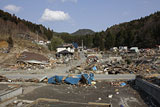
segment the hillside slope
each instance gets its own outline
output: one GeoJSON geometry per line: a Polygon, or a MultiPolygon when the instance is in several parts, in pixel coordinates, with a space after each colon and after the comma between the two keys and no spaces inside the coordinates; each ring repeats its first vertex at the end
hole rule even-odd
{"type": "Polygon", "coordinates": [[[37,34],[43,38],[46,39],[50,40],[51,39],[54,32],[48,28],[47,28],[40,24],[40,25],[33,23],[29,21],[27,21],[23,19],[18,18],[18,17],[13,14],[13,15],[7,12],[5,12],[2,10],[0,10],[0,34],[10,35],[14,35],[18,33],[31,32],[36,34],[37,36],[37,34]]]}
{"type": "Polygon", "coordinates": [[[160,12],[157,12],[155,13],[140,19],[131,21],[132,22],[128,22],[117,25],[115,25],[111,27],[105,31],[107,36],[106,39],[109,38],[113,38],[112,43],[115,46],[125,45],[128,46],[137,46],[143,48],[147,48],[156,47],[154,46],[160,44],[160,12]]]}
{"type": "Polygon", "coordinates": [[[0,11],[0,51],[0,66],[17,63],[16,62],[16,55],[19,54],[24,51],[28,51],[32,52],[39,53],[46,55],[50,52],[47,47],[41,46],[35,43],[35,39],[36,41],[38,36],[38,40],[45,40],[49,39],[48,37],[53,35],[53,31],[44,27],[41,25],[37,25],[23,19],[23,20],[15,16],[1,10],[0,11]],[[9,38],[11,38],[11,41],[9,41],[9,38]],[[11,43],[12,40],[12,45],[11,43]],[[2,49],[5,48],[7,49],[2,49]]]}

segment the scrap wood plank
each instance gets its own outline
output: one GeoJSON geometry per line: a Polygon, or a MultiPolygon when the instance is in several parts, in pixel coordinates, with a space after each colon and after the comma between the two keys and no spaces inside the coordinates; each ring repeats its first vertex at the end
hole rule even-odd
{"type": "Polygon", "coordinates": [[[104,105],[109,106],[112,104],[104,103],[98,103],[92,102],[88,102],[89,105],[103,105],[106,106],[104,105]]]}
{"type": "Polygon", "coordinates": [[[70,104],[74,104],[87,105],[96,105],[99,106],[97,105],[102,106],[111,106],[111,104],[105,103],[98,103],[92,102],[84,103],[78,102],[68,101],[64,101],[57,99],[53,99],[43,98],[39,98],[32,103],[27,106],[28,107],[34,106],[33,105],[38,103],[40,101],[55,102],[64,103],[70,104]]]}

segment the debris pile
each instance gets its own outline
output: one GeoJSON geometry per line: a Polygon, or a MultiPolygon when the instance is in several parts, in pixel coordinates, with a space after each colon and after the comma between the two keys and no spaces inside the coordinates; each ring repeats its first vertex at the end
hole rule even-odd
{"type": "Polygon", "coordinates": [[[111,85],[117,87],[118,86],[119,87],[123,87],[127,85],[126,82],[122,81],[117,81],[119,82],[111,82],[111,85]]]}
{"type": "Polygon", "coordinates": [[[30,79],[24,79],[20,78],[18,79],[12,79],[11,82],[32,82],[39,83],[39,79],[34,78],[30,79]]]}
{"type": "Polygon", "coordinates": [[[71,73],[79,74],[86,73],[103,74],[139,74],[143,75],[144,74],[150,74],[159,73],[160,69],[160,53],[153,49],[150,49],[150,50],[146,52],[146,50],[142,50],[138,53],[134,53],[120,52],[116,54],[110,53],[103,54],[103,56],[102,57],[92,56],[95,54],[89,55],[88,56],[86,52],[86,58],[87,56],[86,62],[79,66],[73,68],[68,71],[71,73]]]}
{"type": "Polygon", "coordinates": [[[4,76],[0,75],[0,82],[8,82],[8,79],[4,76]]]}

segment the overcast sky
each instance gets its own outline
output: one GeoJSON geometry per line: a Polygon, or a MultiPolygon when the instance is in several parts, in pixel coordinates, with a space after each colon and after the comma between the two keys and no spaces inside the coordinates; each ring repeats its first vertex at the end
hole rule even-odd
{"type": "Polygon", "coordinates": [[[23,19],[39,24],[43,24],[43,25],[52,29],[57,32],[68,32],[70,33],[76,31],[76,30],[86,28],[91,29],[95,31],[100,31],[105,30],[109,27],[113,25],[139,18],[150,15],[150,14],[160,10],[160,0],[0,0],[0,9],[16,15],[17,16],[23,19]]]}

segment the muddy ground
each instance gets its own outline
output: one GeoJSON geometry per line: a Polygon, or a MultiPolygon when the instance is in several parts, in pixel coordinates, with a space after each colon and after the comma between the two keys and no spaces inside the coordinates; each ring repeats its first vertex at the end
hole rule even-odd
{"type": "MultiPolygon", "coordinates": [[[[19,96],[18,99],[29,100],[34,101],[39,98],[56,99],[63,101],[72,102],[79,102],[75,105],[78,106],[82,106],[81,103],[95,102],[96,103],[105,103],[112,104],[112,107],[121,107],[119,106],[126,107],[148,107],[148,106],[140,94],[128,84],[127,85],[123,87],[119,86],[114,86],[109,82],[103,81],[99,81],[93,86],[78,86],[70,85],[66,84],[58,85],[49,84],[36,89],[26,94],[19,96]],[[112,98],[108,98],[111,94],[112,98]]],[[[60,104],[61,104],[62,107],[70,106],[73,104],[66,104],[60,103],[56,103],[57,107],[60,104]]],[[[52,104],[47,106],[55,105],[51,103],[52,104]]],[[[44,104],[49,104],[47,103],[41,103],[44,104]]],[[[27,90],[29,89],[28,87],[27,90]]]]}

